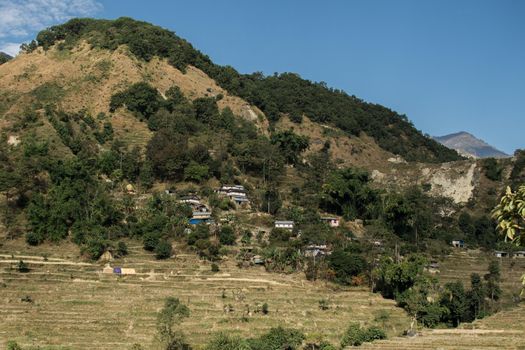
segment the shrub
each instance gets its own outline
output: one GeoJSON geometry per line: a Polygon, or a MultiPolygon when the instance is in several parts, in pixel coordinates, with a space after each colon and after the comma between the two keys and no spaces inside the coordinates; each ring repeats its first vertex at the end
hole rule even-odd
{"type": "Polygon", "coordinates": [[[305,338],[304,334],[299,331],[294,329],[288,328],[277,327],[272,329],[258,338],[253,339],[249,339],[249,344],[252,350],[272,350],[279,349],[294,350],[298,348],[302,343],[305,338]]]}
{"type": "Polygon", "coordinates": [[[319,305],[319,309],[322,310],[328,310],[329,308],[329,304],[327,300],[326,299],[322,299],[318,301],[319,305]]]}
{"type": "Polygon", "coordinates": [[[27,264],[22,260],[20,260],[17,264],[17,270],[22,273],[26,273],[30,271],[30,270],[27,264]]]}
{"type": "Polygon", "coordinates": [[[341,347],[343,348],[347,346],[358,346],[365,342],[371,342],[375,340],[386,339],[386,333],[382,330],[376,327],[371,327],[367,329],[362,329],[359,323],[351,323],[345,332],[341,341],[341,347]]]}
{"type": "Polygon", "coordinates": [[[35,246],[41,244],[43,241],[43,235],[35,232],[28,232],[26,235],[26,243],[32,246],[35,246]]]}
{"type": "Polygon", "coordinates": [[[169,258],[172,254],[172,247],[170,243],[164,240],[159,242],[155,248],[155,255],[157,259],[165,259],[169,258]]]}
{"type": "Polygon", "coordinates": [[[290,117],[289,117],[292,122],[297,124],[301,124],[303,120],[303,116],[300,114],[291,114],[290,117]]]}
{"type": "Polygon", "coordinates": [[[261,310],[264,315],[267,315],[269,312],[269,307],[267,303],[266,302],[262,305],[262,309],[261,310]]]}
{"type": "Polygon", "coordinates": [[[358,346],[362,344],[363,340],[363,331],[359,323],[351,323],[346,330],[342,338],[341,343],[341,348],[343,348],[349,346],[358,346]]]}
{"type": "Polygon", "coordinates": [[[214,272],[219,272],[219,267],[216,263],[212,263],[211,267],[211,271],[214,272]]]}
{"type": "Polygon", "coordinates": [[[121,257],[124,256],[128,255],[128,248],[125,242],[121,241],[119,241],[117,245],[117,256],[121,257]]]}
{"type": "Polygon", "coordinates": [[[17,343],[18,342],[13,341],[9,341],[8,340],[6,349],[9,350],[22,350],[22,346],[21,348],[17,343]]]}
{"type": "Polygon", "coordinates": [[[487,178],[493,181],[500,181],[502,178],[503,167],[499,164],[497,160],[493,158],[487,158],[482,161],[483,168],[486,176],[487,176],[487,178]]]}
{"type": "Polygon", "coordinates": [[[88,255],[90,259],[95,260],[99,259],[106,250],[106,249],[108,245],[104,240],[93,238],[95,239],[89,239],[85,246],[83,248],[83,252],[87,254],[88,255]]]}
{"type": "Polygon", "coordinates": [[[31,296],[27,295],[22,298],[21,299],[22,302],[31,303],[33,303],[33,300],[31,296]]]}
{"type": "Polygon", "coordinates": [[[386,334],[383,330],[376,327],[371,327],[365,331],[364,342],[371,342],[375,340],[387,339],[386,338],[386,334]]]}
{"type": "Polygon", "coordinates": [[[143,237],[143,248],[148,251],[154,251],[157,246],[159,243],[160,238],[159,238],[158,234],[150,232],[146,233],[143,237]]]}
{"type": "Polygon", "coordinates": [[[249,350],[251,349],[246,340],[236,336],[232,336],[225,334],[221,333],[217,335],[206,345],[205,350],[249,350]]]}
{"type": "Polygon", "coordinates": [[[221,244],[228,245],[234,245],[236,239],[234,231],[232,227],[230,226],[223,226],[220,231],[219,236],[219,240],[221,244]]]}

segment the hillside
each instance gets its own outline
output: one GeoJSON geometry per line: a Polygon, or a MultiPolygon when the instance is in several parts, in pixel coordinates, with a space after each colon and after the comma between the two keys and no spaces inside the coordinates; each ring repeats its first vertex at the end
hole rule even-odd
{"type": "Polygon", "coordinates": [[[478,158],[506,158],[510,156],[488,144],[484,141],[475,137],[471,134],[466,132],[459,132],[452,134],[436,137],[434,139],[447,147],[455,150],[459,153],[467,157],[478,158]]]}
{"type": "Polygon", "coordinates": [[[227,66],[220,66],[170,31],[128,18],[113,20],[76,19],[41,31],[20,55],[0,66],[0,204],[0,288],[8,295],[0,300],[0,315],[9,320],[7,327],[0,327],[0,342],[12,339],[23,345],[49,345],[75,348],[128,348],[137,342],[149,349],[155,336],[167,348],[186,341],[199,349],[208,344],[217,331],[239,336],[249,350],[269,350],[264,339],[280,324],[315,349],[324,340],[337,345],[349,321],[359,321],[375,339],[398,336],[409,327],[409,313],[421,318],[425,327],[452,326],[479,318],[481,308],[489,314],[508,303],[513,287],[504,271],[502,300],[487,300],[483,286],[500,287],[495,273],[477,285],[444,285],[455,280],[454,260],[466,268],[460,273],[479,272],[487,266],[450,254],[451,240],[464,239],[469,247],[491,250],[502,245],[489,212],[507,183],[521,181],[525,165],[521,152],[515,159],[478,161],[465,158],[419,132],[405,116],[319,83],[310,82],[293,73],[244,75],[227,66]],[[443,264],[443,278],[435,280],[426,270],[435,258],[443,264]],[[133,269],[131,274],[103,273],[104,261],[113,259],[112,266],[133,269]],[[462,308],[457,314],[449,296],[457,291],[462,308]],[[181,315],[168,317],[174,310],[181,315]]]}
{"type": "Polygon", "coordinates": [[[52,27],[39,33],[31,49],[42,48],[47,50],[60,41],[62,49],[73,48],[83,41],[88,42],[92,47],[114,51],[123,45],[127,46],[131,55],[138,59],[148,62],[157,57],[164,59],[172,66],[183,72],[190,66],[200,69],[227,91],[241,97],[262,110],[269,120],[278,120],[283,113],[299,117],[305,115],[317,122],[330,123],[350,134],[358,136],[362,132],[369,134],[383,149],[402,156],[408,160],[430,161],[439,162],[459,159],[458,155],[421,134],[406,118],[384,107],[368,103],[338,90],[328,88],[323,84],[308,82],[295,74],[287,73],[278,76],[264,77],[259,74],[241,75],[232,68],[215,65],[209,58],[193,48],[191,44],[164,29],[127,18],[121,18],[114,21],[83,19],[74,19],[63,25],[52,27]],[[112,36],[107,35],[111,30],[112,36]]]}

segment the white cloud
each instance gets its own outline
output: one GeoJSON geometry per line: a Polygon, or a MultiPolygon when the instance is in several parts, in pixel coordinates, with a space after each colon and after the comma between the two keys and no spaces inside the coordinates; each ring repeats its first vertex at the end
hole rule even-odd
{"type": "Polygon", "coordinates": [[[63,22],[74,17],[90,16],[102,9],[102,4],[95,0],[0,0],[0,38],[17,38],[26,37],[51,25],[63,22]]]}
{"type": "Polygon", "coordinates": [[[0,52],[3,52],[9,54],[9,55],[14,57],[15,56],[19,53],[21,43],[4,43],[0,44],[0,52]]]}

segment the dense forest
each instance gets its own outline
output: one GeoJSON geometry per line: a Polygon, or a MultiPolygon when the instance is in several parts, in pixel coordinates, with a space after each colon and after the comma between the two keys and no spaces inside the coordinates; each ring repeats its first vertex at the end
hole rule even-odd
{"type": "Polygon", "coordinates": [[[208,57],[197,50],[189,43],[172,32],[153,25],[128,18],[120,18],[116,20],[73,19],[62,25],[52,27],[40,32],[35,40],[23,48],[30,51],[40,46],[46,49],[59,42],[60,47],[72,47],[82,40],[86,40],[95,47],[113,50],[122,45],[127,45],[131,53],[141,59],[148,61],[156,56],[167,59],[170,64],[184,72],[189,64],[204,71],[221,86],[231,93],[240,96],[261,109],[271,121],[277,121],[284,113],[296,119],[305,115],[318,123],[330,123],[352,135],[364,132],[373,137],[381,147],[410,161],[443,162],[461,159],[457,153],[421,134],[406,117],[380,105],[365,102],[340,90],[329,88],[323,83],[314,83],[301,78],[297,74],[287,73],[267,77],[259,73],[248,75],[239,74],[233,67],[216,65],[208,57]]]}

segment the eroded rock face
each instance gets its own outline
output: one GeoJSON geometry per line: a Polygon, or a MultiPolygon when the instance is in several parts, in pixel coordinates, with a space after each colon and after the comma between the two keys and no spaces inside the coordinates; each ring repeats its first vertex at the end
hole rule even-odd
{"type": "Polygon", "coordinates": [[[465,170],[463,166],[459,168],[453,168],[450,163],[443,164],[440,168],[428,173],[429,179],[428,183],[432,186],[430,190],[431,194],[450,198],[457,204],[469,202],[468,201],[472,198],[475,187],[475,177],[476,163],[472,162],[465,170]]]}
{"type": "Polygon", "coordinates": [[[466,203],[471,199],[478,180],[478,173],[475,161],[461,161],[439,164],[394,164],[386,171],[381,172],[377,169],[371,170],[371,177],[376,183],[393,188],[401,189],[416,185],[430,185],[429,194],[449,198],[456,204],[466,203]]]}

